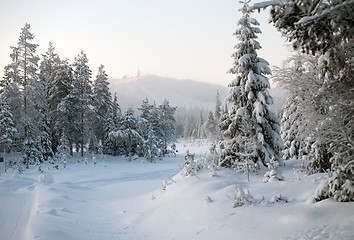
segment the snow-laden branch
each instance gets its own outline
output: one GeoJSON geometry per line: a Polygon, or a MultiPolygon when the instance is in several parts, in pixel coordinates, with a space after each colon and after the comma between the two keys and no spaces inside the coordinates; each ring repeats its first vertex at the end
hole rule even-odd
{"type": "Polygon", "coordinates": [[[331,14],[336,11],[340,11],[340,9],[345,8],[351,5],[352,4],[354,4],[354,0],[349,0],[328,9],[325,9],[322,13],[315,15],[311,16],[307,16],[300,19],[295,25],[304,24],[305,24],[312,21],[319,21],[319,19],[320,19],[330,14],[331,14]]]}
{"type": "Polygon", "coordinates": [[[350,166],[348,165],[354,164],[354,160],[353,160],[349,162],[345,165],[344,169],[345,168],[346,169],[350,166]]]}
{"type": "Polygon", "coordinates": [[[249,9],[250,11],[264,9],[270,6],[279,6],[284,5],[284,1],[280,0],[276,1],[277,0],[273,1],[267,1],[256,3],[252,6],[249,7],[249,9]]]}

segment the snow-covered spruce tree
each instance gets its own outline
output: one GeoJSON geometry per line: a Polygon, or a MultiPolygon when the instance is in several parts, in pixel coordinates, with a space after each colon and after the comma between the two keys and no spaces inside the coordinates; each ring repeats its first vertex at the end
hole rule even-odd
{"type": "Polygon", "coordinates": [[[301,126],[301,114],[298,108],[297,103],[302,99],[299,97],[288,97],[284,103],[283,107],[284,109],[282,116],[281,123],[281,136],[284,142],[283,160],[287,160],[296,159],[301,159],[301,153],[303,142],[299,137],[299,129],[301,126]]]}
{"type": "Polygon", "coordinates": [[[337,167],[335,171],[328,181],[321,185],[316,189],[315,196],[315,200],[318,201],[332,197],[335,201],[345,202],[354,201],[354,159],[345,165],[337,167]]]}
{"type": "Polygon", "coordinates": [[[150,126],[148,128],[148,135],[144,142],[143,148],[144,154],[144,156],[148,161],[153,162],[154,162],[157,157],[159,156],[158,141],[157,137],[156,137],[152,126],[150,123],[150,126]]]}
{"type": "Polygon", "coordinates": [[[248,6],[249,1],[240,1],[243,5],[240,10],[244,16],[238,22],[239,27],[234,34],[240,42],[234,47],[238,50],[232,55],[234,58],[234,66],[229,70],[233,74],[237,74],[237,78],[228,85],[231,89],[230,94],[227,99],[232,106],[228,117],[220,125],[227,142],[227,146],[223,151],[221,157],[221,164],[226,167],[237,168],[249,159],[255,164],[255,169],[261,161],[265,167],[274,156],[276,162],[281,162],[283,143],[279,135],[280,129],[280,124],[276,114],[270,110],[269,105],[272,104],[272,98],[268,91],[270,85],[266,74],[271,74],[267,61],[257,56],[257,50],[261,48],[260,43],[256,41],[257,35],[262,30],[252,25],[260,25],[255,19],[250,17],[251,12],[248,6]]]}
{"type": "Polygon", "coordinates": [[[174,114],[177,108],[175,107],[170,106],[169,101],[165,99],[162,104],[159,105],[158,108],[159,123],[158,128],[159,126],[159,131],[156,135],[160,140],[160,147],[162,155],[162,156],[166,156],[169,153],[168,148],[168,144],[172,143],[174,142],[176,137],[175,122],[174,114]]]}
{"type": "MultiPolygon", "coordinates": [[[[46,108],[45,108],[41,110],[41,119],[39,119],[39,133],[40,145],[42,150],[43,158],[45,161],[50,160],[52,163],[52,158],[54,154],[52,147],[52,137],[50,129],[49,119],[46,108]]],[[[48,105],[44,106],[47,107],[47,106],[48,105]]]]}
{"type": "Polygon", "coordinates": [[[7,75],[7,70],[5,67],[5,75],[4,79],[5,81],[9,80],[8,84],[4,87],[2,88],[3,92],[1,97],[2,97],[4,102],[13,116],[12,118],[13,120],[14,126],[17,130],[17,132],[13,140],[10,151],[22,151],[23,141],[22,137],[20,139],[19,133],[23,132],[23,125],[21,124],[22,106],[22,99],[20,93],[20,91],[17,84],[12,81],[12,78],[7,75]]]}
{"type": "Polygon", "coordinates": [[[215,102],[214,117],[217,121],[219,121],[222,114],[222,103],[221,103],[219,91],[217,91],[215,97],[215,102]]]}
{"type": "Polygon", "coordinates": [[[10,110],[13,115],[14,124],[18,132],[14,142],[13,141],[12,150],[15,151],[22,151],[23,143],[23,138],[24,126],[22,123],[22,98],[19,86],[20,78],[19,60],[18,62],[19,54],[19,49],[16,47],[12,47],[12,52],[10,55],[12,62],[4,67],[4,78],[0,82],[0,86],[1,90],[0,91],[4,91],[3,96],[10,110]]]}
{"type": "Polygon", "coordinates": [[[24,127],[22,119],[23,106],[22,102],[22,98],[19,86],[20,80],[19,56],[19,47],[12,47],[12,52],[10,55],[12,62],[4,67],[4,78],[0,82],[1,91],[6,102],[9,108],[13,115],[14,124],[18,131],[17,137],[12,147],[13,151],[22,151],[24,127]]]}
{"type": "MultiPolygon", "coordinates": [[[[52,81],[48,83],[48,92],[49,116],[51,120],[51,126],[53,150],[56,151],[60,141],[63,132],[69,133],[73,131],[74,112],[70,111],[71,107],[71,99],[69,95],[72,90],[73,76],[73,70],[67,59],[66,60],[60,61],[60,63],[54,66],[53,73],[52,81]]],[[[71,142],[70,146],[72,146],[72,139],[71,142]]]]}
{"type": "Polygon", "coordinates": [[[73,121],[74,127],[71,136],[75,143],[77,147],[80,147],[81,157],[83,157],[84,153],[84,147],[91,135],[92,134],[91,123],[93,112],[91,107],[92,105],[92,100],[91,75],[91,71],[88,65],[88,59],[85,53],[83,51],[75,58],[75,62],[73,64],[74,73],[73,86],[70,93],[66,98],[70,99],[72,109],[70,109],[74,115],[73,121]]]}
{"type": "Polygon", "coordinates": [[[44,161],[42,151],[39,140],[34,138],[31,131],[28,131],[27,136],[24,142],[23,147],[23,162],[26,166],[26,168],[29,168],[29,165],[37,164],[38,165],[42,162],[44,161]]]}
{"type": "Polygon", "coordinates": [[[105,142],[103,148],[103,153],[115,156],[122,154],[119,152],[121,151],[120,144],[117,138],[109,136],[111,132],[115,132],[119,130],[121,124],[122,116],[121,110],[117,99],[117,93],[115,92],[112,105],[112,112],[107,121],[108,132],[106,136],[105,137],[105,142]]]}
{"type": "Polygon", "coordinates": [[[213,141],[217,139],[216,125],[216,121],[212,112],[210,110],[209,112],[206,121],[204,124],[204,130],[208,139],[213,141]]]}
{"type": "Polygon", "coordinates": [[[222,137],[219,129],[218,126],[220,124],[222,115],[223,113],[222,103],[221,103],[219,91],[217,91],[215,97],[215,107],[214,111],[215,129],[215,135],[216,133],[215,139],[218,140],[222,139],[222,137]]]}
{"type": "Polygon", "coordinates": [[[116,131],[112,131],[108,134],[110,139],[115,139],[115,141],[119,143],[118,149],[116,150],[120,155],[124,155],[128,157],[128,161],[131,161],[133,156],[139,153],[140,151],[139,147],[141,147],[143,143],[144,139],[139,132],[139,118],[134,116],[134,111],[132,108],[128,108],[128,109],[122,117],[119,129],[116,131]]]}
{"type": "MultiPolygon", "coordinates": [[[[47,90],[48,82],[47,84],[48,78],[44,76],[51,74],[51,70],[46,71],[42,68],[40,68],[41,71],[39,75],[39,80],[37,84],[37,89],[36,94],[32,97],[36,97],[36,108],[38,112],[35,120],[38,125],[38,138],[40,142],[40,145],[43,156],[43,160],[47,161],[50,159],[52,163],[52,158],[54,154],[52,147],[52,135],[50,127],[49,109],[48,100],[47,90]]],[[[49,68],[50,63],[47,67],[49,68]]],[[[40,65],[42,67],[45,65],[40,65]]],[[[50,51],[51,49],[47,50],[50,51]]]]}
{"type": "Polygon", "coordinates": [[[205,123],[204,114],[203,115],[203,111],[202,109],[199,113],[199,120],[197,128],[197,137],[198,139],[202,139],[206,138],[206,135],[204,127],[205,123]]]}
{"type": "Polygon", "coordinates": [[[160,109],[156,107],[156,104],[150,104],[148,99],[146,98],[142,103],[141,107],[139,109],[141,112],[140,116],[141,120],[139,126],[139,131],[144,139],[143,153],[147,160],[152,161],[157,157],[163,157],[163,132],[161,127],[160,116],[160,109]]]}
{"type": "MultiPolygon", "coordinates": [[[[52,120],[53,104],[53,90],[55,95],[57,89],[56,81],[56,70],[60,62],[59,56],[55,53],[55,49],[52,43],[50,42],[46,53],[42,55],[43,59],[40,65],[40,79],[45,91],[45,102],[42,103],[44,107],[42,111],[45,117],[42,125],[43,133],[42,141],[44,145],[43,148],[46,152],[45,157],[46,160],[49,155],[53,155],[53,149],[55,150],[60,136],[56,137],[54,133],[54,125],[52,120]],[[50,146],[51,150],[48,150],[50,146]]],[[[56,111],[56,104],[55,109],[56,111]]]]}
{"type": "Polygon", "coordinates": [[[12,150],[12,145],[15,141],[15,137],[17,133],[17,128],[16,130],[15,125],[13,120],[13,116],[7,104],[3,98],[5,94],[1,94],[0,97],[0,151],[4,150],[4,152],[8,152],[12,150]]]}
{"type": "Polygon", "coordinates": [[[113,101],[112,112],[112,116],[111,116],[113,123],[114,126],[118,126],[120,125],[121,117],[122,119],[122,114],[121,109],[118,102],[117,93],[115,92],[113,101]]]}
{"type": "Polygon", "coordinates": [[[142,102],[141,106],[137,109],[141,112],[140,117],[141,118],[147,120],[143,122],[140,127],[140,131],[142,136],[145,140],[147,139],[151,129],[154,133],[155,134],[157,120],[156,122],[154,118],[153,120],[153,109],[157,107],[155,106],[150,104],[148,98],[145,98],[142,102]],[[154,122],[154,123],[151,122],[155,121],[154,122]]]}
{"type": "Polygon", "coordinates": [[[54,47],[52,42],[50,42],[48,46],[48,49],[46,53],[42,55],[42,59],[43,58],[40,64],[40,77],[43,81],[45,88],[46,97],[48,100],[49,91],[52,87],[54,83],[54,79],[55,75],[54,72],[57,65],[60,64],[60,60],[59,56],[55,53],[55,47],[54,47]]]}
{"type": "Polygon", "coordinates": [[[71,151],[70,146],[69,140],[65,132],[62,132],[62,134],[60,138],[59,144],[57,148],[56,155],[55,155],[58,160],[61,161],[65,169],[66,167],[66,160],[71,151]]]}
{"type": "Polygon", "coordinates": [[[97,141],[101,141],[104,145],[111,123],[112,109],[113,105],[112,98],[108,85],[109,85],[108,78],[103,65],[100,65],[98,71],[96,78],[93,84],[93,103],[94,119],[93,128],[97,141]]]}

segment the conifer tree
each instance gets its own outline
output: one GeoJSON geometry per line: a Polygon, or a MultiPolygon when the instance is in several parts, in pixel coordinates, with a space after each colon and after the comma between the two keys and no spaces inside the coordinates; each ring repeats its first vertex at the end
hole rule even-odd
{"type": "Polygon", "coordinates": [[[4,100],[2,94],[0,97],[0,149],[6,151],[8,151],[12,149],[12,145],[15,141],[16,133],[17,135],[17,130],[15,127],[14,121],[13,120],[13,116],[7,104],[4,100]]]}
{"type": "Polygon", "coordinates": [[[26,166],[26,168],[29,168],[29,165],[37,164],[38,165],[42,162],[44,161],[42,151],[40,144],[40,140],[39,137],[35,138],[31,131],[29,130],[27,134],[27,136],[24,142],[23,149],[23,162],[26,166]]]}
{"type": "Polygon", "coordinates": [[[117,93],[115,92],[113,101],[112,114],[112,120],[115,127],[119,127],[120,122],[122,115],[121,109],[119,105],[118,100],[117,93]]]}
{"type": "Polygon", "coordinates": [[[1,91],[3,95],[3,98],[12,114],[13,114],[13,118],[14,124],[17,130],[17,137],[13,143],[12,150],[18,151],[22,151],[24,126],[22,123],[22,98],[19,86],[20,79],[19,66],[19,62],[18,60],[19,56],[19,52],[17,47],[12,47],[12,52],[10,55],[11,61],[13,62],[4,67],[4,78],[0,82],[1,91]]]}
{"type": "Polygon", "coordinates": [[[159,154],[158,145],[158,141],[155,135],[153,128],[151,124],[149,124],[148,133],[148,135],[145,141],[144,142],[144,156],[148,161],[153,162],[155,161],[155,159],[159,154]]]}
{"type": "MultiPolygon", "coordinates": [[[[11,90],[18,91],[18,93],[21,97],[21,106],[16,113],[21,118],[17,122],[18,125],[22,125],[24,127],[18,128],[20,139],[23,139],[24,143],[23,148],[24,159],[27,165],[43,160],[41,143],[42,133],[42,125],[45,120],[46,115],[44,113],[46,106],[44,87],[42,82],[40,81],[38,71],[38,64],[39,58],[36,54],[37,44],[32,43],[34,36],[30,31],[30,24],[26,24],[21,30],[17,47],[12,47],[13,52],[10,56],[13,62],[6,67],[5,68],[5,75],[8,83],[17,85],[17,87],[12,87],[11,90]],[[31,157],[25,155],[31,153],[31,157]],[[27,150],[30,145],[31,151],[27,150]],[[37,152],[39,154],[33,154],[33,152],[37,152]]],[[[13,105],[14,101],[9,99],[11,104],[11,110],[16,107],[13,105]]],[[[13,94],[16,92],[9,91],[9,96],[16,98],[13,94]]]]}
{"type": "Polygon", "coordinates": [[[222,103],[221,103],[219,91],[217,91],[215,97],[215,103],[214,116],[216,120],[219,120],[222,114],[222,103]]]}
{"type": "Polygon", "coordinates": [[[168,152],[168,144],[173,142],[174,140],[175,142],[175,121],[174,114],[176,110],[176,107],[172,107],[169,105],[169,101],[165,99],[163,103],[158,107],[159,119],[159,133],[156,135],[161,139],[160,143],[160,147],[162,155],[165,156],[168,152]]]}
{"type": "Polygon", "coordinates": [[[159,144],[162,141],[161,136],[159,117],[159,111],[155,104],[150,104],[148,98],[144,99],[140,108],[138,109],[141,111],[140,118],[141,120],[139,125],[141,134],[144,139],[143,152],[144,156],[148,161],[153,162],[157,156],[160,156],[159,144]]]}
{"type": "Polygon", "coordinates": [[[42,55],[43,59],[40,65],[40,79],[45,91],[45,97],[43,101],[43,106],[42,113],[45,119],[42,122],[42,135],[41,139],[43,147],[44,152],[44,158],[47,160],[49,156],[53,156],[53,148],[55,151],[58,140],[54,145],[53,141],[60,139],[54,135],[54,125],[50,115],[52,111],[51,106],[53,106],[53,91],[54,89],[54,94],[56,94],[57,86],[55,80],[56,75],[55,71],[60,63],[60,57],[55,53],[55,49],[52,43],[50,42],[46,53],[42,55]]]}
{"type": "Polygon", "coordinates": [[[108,132],[104,139],[106,139],[103,148],[103,153],[115,156],[121,154],[120,151],[121,150],[119,146],[120,144],[117,138],[110,134],[110,133],[118,131],[120,127],[121,123],[122,115],[120,107],[118,103],[117,93],[115,91],[112,106],[112,111],[111,115],[107,121],[108,125],[108,132]]]}
{"type": "Polygon", "coordinates": [[[96,78],[93,84],[93,105],[94,117],[93,122],[94,126],[93,128],[97,141],[101,141],[104,145],[105,139],[108,133],[110,126],[110,120],[112,115],[113,107],[112,97],[108,86],[109,84],[106,72],[103,65],[100,65],[98,71],[96,78]]]}
{"type": "Polygon", "coordinates": [[[90,121],[93,113],[90,106],[92,106],[92,100],[91,75],[91,71],[88,65],[88,59],[86,55],[82,50],[81,53],[75,58],[75,62],[73,64],[74,73],[73,86],[70,93],[67,97],[70,101],[71,105],[71,111],[75,115],[73,119],[74,129],[72,136],[77,146],[80,146],[81,157],[83,157],[84,151],[84,146],[90,138],[91,126],[90,121]]]}
{"type": "Polygon", "coordinates": [[[48,46],[48,51],[44,54],[42,54],[43,60],[41,61],[40,68],[40,78],[44,81],[42,81],[44,85],[47,100],[50,93],[49,92],[50,89],[53,88],[55,74],[54,73],[55,69],[58,64],[60,64],[60,60],[59,56],[55,53],[55,47],[54,47],[52,42],[50,42],[48,46]]]}
{"type": "Polygon", "coordinates": [[[69,140],[67,136],[63,130],[61,137],[60,138],[60,139],[56,154],[56,157],[60,160],[61,160],[64,166],[64,169],[66,166],[66,161],[67,157],[70,152],[71,151],[69,146],[70,146],[69,140]]]}
{"type": "Polygon", "coordinates": [[[37,89],[38,85],[38,73],[37,73],[39,57],[35,53],[38,45],[30,42],[34,39],[34,35],[30,31],[30,25],[25,23],[25,27],[21,29],[20,37],[19,38],[18,47],[12,49],[17,49],[18,52],[16,60],[18,65],[18,78],[14,80],[19,84],[21,91],[22,89],[23,105],[23,113],[24,133],[24,137],[26,138],[30,129],[33,133],[33,123],[30,115],[35,112],[34,103],[35,100],[33,95],[37,89]]]}
{"type": "Polygon", "coordinates": [[[17,132],[16,134],[10,150],[13,151],[22,151],[23,141],[22,137],[21,139],[20,137],[20,133],[23,133],[23,125],[21,120],[22,112],[22,100],[19,88],[18,87],[14,82],[10,82],[3,90],[7,89],[2,94],[2,98],[4,103],[7,107],[13,116],[12,119],[17,132]]]}
{"type": "Polygon", "coordinates": [[[216,92],[215,101],[214,118],[215,126],[215,130],[214,128],[215,134],[215,138],[216,140],[220,140],[222,137],[218,125],[219,127],[219,123],[220,124],[223,113],[222,103],[221,103],[219,91],[216,92]]]}
{"type": "Polygon", "coordinates": [[[240,1],[243,5],[240,10],[244,16],[238,22],[239,27],[234,34],[239,41],[235,46],[236,52],[232,55],[234,59],[234,66],[230,69],[230,73],[238,75],[229,85],[230,89],[230,94],[227,99],[232,106],[228,117],[220,124],[222,128],[224,136],[227,140],[227,146],[223,151],[221,157],[221,162],[223,166],[235,168],[242,166],[247,159],[251,159],[256,170],[261,162],[265,167],[274,156],[275,161],[281,162],[283,144],[279,135],[280,129],[280,124],[278,119],[274,113],[270,110],[269,105],[272,104],[272,98],[269,94],[268,90],[270,86],[268,79],[265,75],[271,74],[267,61],[257,56],[257,52],[261,47],[257,40],[257,34],[262,32],[257,26],[259,22],[250,16],[251,12],[248,6],[249,0],[240,1]]]}
{"type": "Polygon", "coordinates": [[[206,135],[204,127],[205,123],[204,122],[203,111],[202,109],[199,113],[199,120],[197,128],[197,138],[201,139],[205,138],[205,133],[206,135]]]}
{"type": "Polygon", "coordinates": [[[108,134],[110,139],[115,139],[119,144],[119,150],[114,150],[128,157],[128,161],[131,161],[134,155],[139,153],[139,147],[141,147],[144,141],[144,140],[139,131],[139,119],[134,116],[134,111],[132,108],[128,108],[128,109],[122,117],[121,124],[117,131],[112,131],[108,134]]]}
{"type": "Polygon", "coordinates": [[[154,106],[150,104],[148,98],[145,98],[142,102],[141,106],[137,109],[141,112],[140,117],[141,118],[145,120],[146,121],[143,121],[140,127],[142,135],[142,137],[146,140],[148,137],[150,130],[154,131],[155,130],[152,123],[152,111],[154,107],[154,106]],[[150,128],[151,125],[151,129],[150,128]]]}
{"type": "Polygon", "coordinates": [[[149,121],[151,116],[151,112],[153,107],[154,106],[149,103],[149,99],[147,98],[146,98],[142,101],[142,103],[139,109],[141,113],[140,116],[141,117],[149,121]]]}
{"type": "Polygon", "coordinates": [[[53,150],[56,151],[61,137],[63,132],[70,133],[72,128],[73,124],[74,113],[69,111],[70,109],[70,101],[69,95],[72,90],[73,74],[73,70],[67,59],[63,60],[53,66],[53,75],[51,81],[48,85],[48,109],[48,114],[51,120],[51,126],[52,138],[53,150]]]}
{"type": "Polygon", "coordinates": [[[210,110],[209,112],[206,121],[204,125],[204,127],[207,137],[211,140],[215,140],[216,138],[216,124],[214,116],[212,112],[210,110]]]}

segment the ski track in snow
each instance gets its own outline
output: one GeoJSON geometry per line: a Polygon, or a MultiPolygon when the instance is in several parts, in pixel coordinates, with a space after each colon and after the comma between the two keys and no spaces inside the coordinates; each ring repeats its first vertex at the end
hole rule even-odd
{"type": "Polygon", "coordinates": [[[34,199],[33,189],[35,180],[28,178],[23,178],[16,174],[10,179],[6,180],[0,179],[0,214],[0,239],[6,240],[9,239],[26,239],[27,233],[29,226],[28,227],[29,220],[31,216],[31,210],[34,199]]]}
{"type": "Polygon", "coordinates": [[[179,170],[180,158],[172,158],[153,164],[139,160],[128,162],[123,158],[115,158],[109,157],[105,160],[98,161],[97,165],[80,163],[76,163],[76,159],[73,159],[66,169],[57,170],[46,167],[47,176],[36,171],[37,167],[33,166],[20,175],[9,172],[0,174],[0,214],[0,240],[47,239],[119,239],[127,234],[126,228],[119,229],[118,225],[120,216],[114,210],[114,203],[125,199],[129,199],[154,190],[160,186],[162,180],[176,174],[179,170]],[[49,183],[44,179],[52,179],[49,183]]]}

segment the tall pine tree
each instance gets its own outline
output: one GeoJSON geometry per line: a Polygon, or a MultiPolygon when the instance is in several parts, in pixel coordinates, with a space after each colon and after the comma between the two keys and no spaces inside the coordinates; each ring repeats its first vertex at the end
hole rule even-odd
{"type": "MultiPolygon", "coordinates": [[[[13,62],[6,67],[5,68],[5,77],[8,83],[18,85],[10,90],[15,90],[8,97],[17,98],[13,95],[17,92],[21,97],[21,109],[16,111],[16,115],[20,113],[20,119],[16,123],[24,127],[18,128],[20,137],[24,143],[22,150],[24,154],[24,160],[27,166],[32,163],[42,161],[43,159],[43,153],[42,144],[45,137],[44,126],[43,124],[47,121],[45,112],[46,106],[45,92],[43,83],[40,81],[38,71],[38,64],[39,58],[36,54],[37,44],[32,43],[34,36],[30,31],[30,24],[26,24],[21,30],[17,47],[12,47],[13,52],[10,56],[13,62]],[[36,154],[31,153],[36,152],[36,154]]],[[[11,110],[15,108],[14,101],[9,99],[9,103],[12,103],[11,110]]],[[[50,145],[50,141],[44,141],[47,143],[50,145]]]]}

